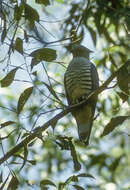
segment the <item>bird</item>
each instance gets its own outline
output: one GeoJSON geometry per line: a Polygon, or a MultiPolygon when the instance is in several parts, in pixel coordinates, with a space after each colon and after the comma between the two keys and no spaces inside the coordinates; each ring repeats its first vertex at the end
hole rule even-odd
{"type": "MultiPolygon", "coordinates": [[[[70,51],[73,55],[73,58],[69,64],[64,75],[64,82],[65,92],[69,107],[70,106],[79,103],[84,100],[87,99],[88,95],[89,95],[99,87],[99,78],[98,73],[96,67],[90,60],[89,54],[93,52],[84,46],[79,44],[74,44],[76,45],[73,45],[70,51]]],[[[78,127],[78,133],[80,141],[82,141],[86,146],[89,145],[89,140],[93,123],[96,106],[98,95],[96,95],[89,99],[87,103],[86,104],[81,106],[77,109],[76,109],[71,112],[75,119],[78,127]]]]}

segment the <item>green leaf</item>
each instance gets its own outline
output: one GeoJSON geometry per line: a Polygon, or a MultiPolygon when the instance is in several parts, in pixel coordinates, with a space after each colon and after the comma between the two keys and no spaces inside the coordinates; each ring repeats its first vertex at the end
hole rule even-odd
{"type": "Polygon", "coordinates": [[[103,33],[105,37],[108,42],[114,44],[115,46],[115,42],[110,34],[106,28],[105,26],[103,29],[103,33]]]}
{"type": "Polygon", "coordinates": [[[40,183],[40,187],[42,187],[48,185],[56,187],[56,186],[52,181],[47,179],[48,180],[42,180],[40,183]]]}
{"type": "Polygon", "coordinates": [[[48,0],[35,0],[36,3],[46,5],[44,6],[50,5],[50,1],[48,0]]]}
{"type": "Polygon", "coordinates": [[[69,141],[68,137],[63,137],[59,135],[57,135],[56,138],[57,139],[56,144],[60,146],[61,150],[70,150],[69,141]]]}
{"type": "Polygon", "coordinates": [[[7,188],[7,190],[14,190],[18,188],[19,181],[18,180],[16,176],[13,176],[11,179],[11,180],[7,188]]]}
{"type": "MultiPolygon", "coordinates": [[[[130,15],[127,15],[126,15],[125,19],[128,30],[130,31],[130,15]]],[[[129,12],[127,13],[129,14],[129,12]]],[[[129,11],[130,11],[130,10],[129,9],[129,11]]]]}
{"type": "Polygon", "coordinates": [[[38,23],[39,21],[39,16],[36,10],[31,7],[30,5],[26,4],[25,5],[25,18],[31,22],[37,21],[38,23]]]}
{"type": "Polygon", "coordinates": [[[73,175],[74,176],[69,177],[65,182],[66,185],[70,183],[71,182],[78,182],[78,180],[77,176],[73,175]]]}
{"type": "Polygon", "coordinates": [[[31,62],[31,69],[32,71],[33,67],[40,63],[40,61],[37,61],[34,57],[31,62]]]}
{"type": "Polygon", "coordinates": [[[64,183],[59,183],[58,188],[58,190],[64,190],[62,189],[66,186],[65,185],[64,183]]]}
{"type": "Polygon", "coordinates": [[[82,173],[78,175],[76,176],[78,177],[87,177],[95,179],[91,174],[82,173]]]}
{"type": "Polygon", "coordinates": [[[129,94],[130,94],[130,60],[129,60],[124,64],[123,68],[122,66],[118,73],[117,78],[118,83],[119,87],[124,93],[129,94]]]}
{"type": "Polygon", "coordinates": [[[101,29],[105,27],[102,26],[101,28],[101,22],[100,24],[101,20],[102,12],[101,10],[97,11],[96,11],[94,16],[95,22],[94,20],[96,27],[96,28],[100,36],[103,32],[103,29],[101,29]]]}
{"type": "Polygon", "coordinates": [[[6,37],[7,33],[6,27],[4,27],[4,28],[1,35],[1,42],[3,43],[6,37]]]}
{"type": "Polygon", "coordinates": [[[40,62],[41,61],[46,61],[50,62],[56,59],[56,50],[55,50],[48,48],[43,48],[36,50],[29,55],[35,58],[35,60],[36,60],[40,62]]]}
{"type": "Polygon", "coordinates": [[[29,39],[27,32],[24,30],[24,38],[26,43],[28,43],[29,39]]]}
{"type": "Polygon", "coordinates": [[[67,179],[64,183],[64,187],[65,186],[72,182],[78,182],[78,177],[74,175],[68,178],[67,179]]]}
{"type": "Polygon", "coordinates": [[[129,96],[126,94],[122,92],[117,92],[117,93],[121,99],[122,99],[123,103],[128,100],[129,96]]]}
{"type": "Polygon", "coordinates": [[[51,123],[50,124],[53,130],[55,129],[57,122],[58,121],[51,121],[51,123]]]}
{"type": "Polygon", "coordinates": [[[1,18],[2,18],[2,25],[1,26],[2,26],[1,42],[3,43],[7,34],[7,31],[9,31],[7,29],[6,23],[8,22],[6,21],[6,15],[4,14],[4,11],[2,11],[0,12],[1,13],[1,18]],[[2,25],[3,25],[3,26],[2,25]]]}
{"type": "Polygon", "coordinates": [[[12,121],[7,121],[3,123],[1,123],[1,125],[0,129],[13,124],[16,124],[16,122],[12,121]]]}
{"type": "Polygon", "coordinates": [[[31,75],[34,75],[36,78],[37,75],[37,71],[35,71],[31,73],[33,74],[31,75]]]}
{"type": "Polygon", "coordinates": [[[21,2],[20,6],[18,6],[16,5],[14,9],[14,18],[17,22],[18,21],[21,19],[24,8],[24,6],[21,2]]]}
{"type": "Polygon", "coordinates": [[[75,148],[72,142],[72,141],[69,142],[71,153],[71,155],[73,159],[74,167],[75,171],[79,171],[81,169],[81,165],[78,160],[75,148]]]}
{"type": "Polygon", "coordinates": [[[20,40],[19,36],[16,40],[15,44],[15,48],[14,46],[15,50],[16,50],[20,53],[23,54],[23,42],[21,38],[20,40]]]}
{"type": "Polygon", "coordinates": [[[122,124],[126,119],[130,118],[130,116],[117,116],[119,117],[112,118],[110,122],[106,125],[104,130],[102,136],[104,136],[108,134],[114,130],[117,126],[122,124]]]}
{"type": "Polygon", "coordinates": [[[15,74],[18,69],[19,68],[16,68],[12,70],[0,81],[1,83],[1,87],[7,87],[13,82],[15,75],[15,74]]]}
{"type": "Polygon", "coordinates": [[[110,171],[112,171],[114,173],[117,167],[118,167],[123,156],[124,155],[122,155],[118,157],[113,161],[112,162],[109,166],[110,171]]]}
{"type": "Polygon", "coordinates": [[[39,13],[38,15],[37,11],[27,4],[24,5],[25,10],[24,8],[25,14],[25,19],[29,21],[30,23],[29,25],[31,30],[32,29],[34,28],[35,21],[39,22],[39,13]]]}
{"type": "Polygon", "coordinates": [[[0,174],[0,183],[2,183],[3,182],[2,177],[3,179],[2,171],[0,174]]]}
{"type": "MultiPolygon", "coordinates": [[[[6,185],[9,178],[9,174],[3,183],[0,187],[0,190],[3,190],[6,185]]],[[[2,176],[1,175],[1,177],[2,177],[2,176]]]]}
{"type": "Polygon", "coordinates": [[[89,156],[91,157],[90,166],[98,165],[96,164],[99,163],[102,165],[105,165],[105,161],[108,157],[108,154],[102,153],[97,154],[99,155],[90,154],[89,156]]]}
{"type": "Polygon", "coordinates": [[[78,185],[73,185],[73,188],[74,186],[76,190],[84,190],[84,188],[78,185]]]}
{"type": "Polygon", "coordinates": [[[109,55],[109,59],[112,64],[117,68],[117,66],[113,57],[110,53],[109,55]]]}
{"type": "Polygon", "coordinates": [[[27,161],[33,165],[36,165],[37,164],[36,160],[29,160],[27,161]]]}
{"type": "Polygon", "coordinates": [[[17,112],[19,115],[22,110],[25,104],[29,98],[32,93],[33,89],[33,87],[29,87],[31,88],[28,88],[25,90],[24,91],[20,96],[18,102],[17,108],[17,112]]]}
{"type": "Polygon", "coordinates": [[[28,152],[27,146],[24,146],[24,155],[23,160],[24,158],[22,166],[20,167],[19,171],[21,171],[25,164],[27,160],[28,152]]]}

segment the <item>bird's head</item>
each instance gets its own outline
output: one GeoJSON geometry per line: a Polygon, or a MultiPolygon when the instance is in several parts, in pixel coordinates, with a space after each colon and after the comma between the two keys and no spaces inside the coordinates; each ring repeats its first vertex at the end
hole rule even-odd
{"type": "Polygon", "coordinates": [[[85,57],[89,59],[89,54],[93,52],[94,51],[92,51],[89,49],[81,45],[73,45],[70,50],[74,57],[85,57]]]}

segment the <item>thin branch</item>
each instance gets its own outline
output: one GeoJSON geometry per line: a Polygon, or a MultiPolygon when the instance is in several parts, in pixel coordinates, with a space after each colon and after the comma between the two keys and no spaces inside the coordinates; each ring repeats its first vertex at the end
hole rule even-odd
{"type": "Polygon", "coordinates": [[[101,86],[87,97],[87,99],[77,104],[71,106],[67,106],[65,110],[62,111],[51,119],[42,125],[43,126],[38,127],[31,133],[21,142],[18,144],[4,155],[1,159],[0,157],[0,164],[1,164],[5,161],[7,160],[22,148],[32,141],[33,140],[40,134],[46,130],[50,125],[51,127],[51,124],[55,123],[66,115],[70,112],[74,110],[87,103],[89,99],[93,97],[93,96],[97,96],[100,93],[105,90],[111,81],[116,77],[118,73],[122,68],[125,65],[122,65],[119,69],[110,76],[106,81],[107,82],[104,82],[102,86],[101,86]]]}
{"type": "Polygon", "coordinates": [[[76,34],[84,18],[85,11],[88,10],[90,4],[90,0],[88,0],[88,2],[84,10],[82,15],[81,16],[79,20],[79,22],[75,30],[76,34]]]}
{"type": "Polygon", "coordinates": [[[42,62],[42,66],[45,72],[48,79],[49,84],[51,87],[52,89],[52,86],[49,75],[48,74],[47,70],[44,64],[44,62],[42,62]]]}
{"type": "MultiPolygon", "coordinates": [[[[69,40],[72,38],[70,37],[69,37],[61,39],[54,41],[49,42],[45,41],[42,40],[41,42],[41,39],[40,39],[37,37],[32,35],[28,35],[28,37],[32,38],[40,42],[41,43],[42,42],[43,44],[44,42],[44,47],[48,46],[46,47],[51,46],[52,48],[53,45],[50,44],[53,44],[58,43],[69,40]]],[[[56,45],[54,45],[55,46],[59,46],[60,44],[56,45]]],[[[66,45],[68,45],[67,43],[66,45]]],[[[35,49],[34,47],[33,49],[35,49]]],[[[30,50],[29,48],[28,50],[30,50]]],[[[32,51],[32,48],[31,49],[32,51]]]]}
{"type": "Polygon", "coordinates": [[[0,107],[7,110],[12,112],[17,113],[15,109],[13,109],[0,105],[0,107]]]}
{"type": "MultiPolygon", "coordinates": [[[[19,26],[18,27],[18,23],[17,21],[15,28],[12,39],[11,40],[10,46],[8,52],[9,56],[11,54],[11,51],[13,44],[16,34],[17,31],[19,26]]],[[[9,58],[10,58],[11,57],[9,57],[9,58]]]]}
{"type": "Polygon", "coordinates": [[[70,17],[66,17],[66,18],[54,20],[43,20],[45,19],[40,20],[40,22],[44,22],[51,23],[63,22],[70,17]]]}
{"type": "Polygon", "coordinates": [[[31,132],[34,128],[38,120],[42,115],[56,111],[59,109],[62,109],[60,108],[57,108],[50,110],[39,114],[34,122],[32,127],[31,130],[31,132]]]}
{"type": "Polygon", "coordinates": [[[53,61],[53,62],[58,64],[65,68],[66,69],[67,68],[64,64],[66,63],[62,61],[53,61]]]}
{"type": "MultiPolygon", "coordinates": [[[[42,25],[39,23],[40,26],[49,34],[54,38],[56,39],[56,37],[48,30],[42,25]]],[[[37,32],[38,32],[38,31],[37,30],[37,32]]]]}
{"type": "Polygon", "coordinates": [[[27,83],[31,83],[32,85],[32,82],[30,81],[24,80],[14,79],[14,81],[20,82],[24,83],[23,82],[27,83]]]}

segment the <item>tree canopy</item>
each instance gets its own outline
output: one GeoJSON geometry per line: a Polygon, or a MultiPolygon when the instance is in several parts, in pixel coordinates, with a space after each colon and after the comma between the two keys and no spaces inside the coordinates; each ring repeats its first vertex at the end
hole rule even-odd
{"type": "Polygon", "coordinates": [[[129,129],[130,123],[130,59],[129,55],[130,47],[130,5],[129,0],[72,0],[68,1],[62,0],[35,0],[31,1],[23,0],[12,0],[8,1],[4,0],[0,2],[0,48],[1,52],[0,59],[0,164],[0,189],[14,190],[15,189],[28,189],[45,190],[49,189],[66,190],[72,189],[81,190],[91,189],[100,190],[114,190],[119,189],[128,190],[130,187],[129,174],[130,176],[130,164],[129,153],[130,133],[129,129]],[[91,58],[98,70],[100,82],[100,87],[84,101],[77,105],[69,106],[67,104],[63,83],[65,70],[72,57],[70,51],[70,47],[76,43],[82,44],[94,51],[91,58]],[[90,141],[90,145],[86,147],[78,138],[76,124],[70,112],[87,103],[93,94],[98,94],[98,101],[90,141]]]}

